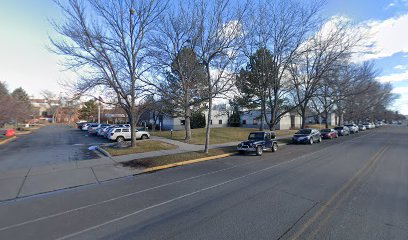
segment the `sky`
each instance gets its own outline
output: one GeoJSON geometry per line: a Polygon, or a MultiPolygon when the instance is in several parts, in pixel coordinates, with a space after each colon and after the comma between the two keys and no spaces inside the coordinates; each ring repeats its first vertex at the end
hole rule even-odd
{"type": "MultiPolygon", "coordinates": [[[[68,80],[72,80],[78,77],[75,73],[66,70],[61,66],[62,58],[50,52],[47,48],[49,42],[47,37],[55,35],[48,19],[61,20],[61,13],[57,6],[50,0],[0,0],[0,80],[7,83],[9,91],[22,86],[31,96],[40,97],[40,91],[47,89],[57,93],[64,92],[59,83],[68,80]]],[[[378,82],[390,82],[394,87],[393,92],[400,95],[400,99],[396,100],[392,108],[408,116],[408,0],[327,0],[322,14],[328,18],[332,16],[341,16],[349,18],[354,24],[366,26],[370,39],[374,42],[373,53],[362,56],[358,61],[374,61],[379,73],[378,82]]]]}

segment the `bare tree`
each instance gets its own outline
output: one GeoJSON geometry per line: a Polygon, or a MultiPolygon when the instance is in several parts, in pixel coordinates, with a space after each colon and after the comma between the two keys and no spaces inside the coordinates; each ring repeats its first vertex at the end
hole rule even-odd
{"type": "Polygon", "coordinates": [[[195,44],[193,37],[197,22],[193,15],[195,13],[189,9],[191,1],[181,1],[173,7],[177,9],[169,8],[161,18],[161,20],[158,24],[157,33],[151,36],[151,41],[152,45],[151,56],[155,63],[155,66],[160,76],[160,82],[151,84],[156,87],[163,100],[166,105],[167,113],[174,117],[183,117],[185,120],[185,141],[191,140],[191,124],[192,108],[197,107],[207,100],[207,95],[205,89],[205,70],[203,66],[200,62],[193,48],[195,44]]]}
{"type": "MultiPolygon", "coordinates": [[[[293,110],[296,106],[288,98],[288,94],[292,90],[288,75],[289,68],[296,58],[300,48],[307,38],[311,36],[316,30],[318,23],[320,22],[319,13],[323,5],[323,1],[313,1],[308,4],[303,2],[292,0],[287,1],[261,1],[253,7],[246,24],[247,38],[247,42],[245,52],[248,57],[256,51],[264,49],[264,64],[269,64],[268,68],[271,73],[262,75],[266,84],[265,99],[264,105],[270,110],[270,120],[268,123],[270,129],[274,130],[276,125],[280,120],[282,116],[293,110]],[[272,60],[267,62],[267,54],[271,54],[272,60]]],[[[264,118],[267,119],[267,111],[263,109],[264,118]]]]}
{"type": "Polygon", "coordinates": [[[340,19],[334,19],[324,24],[321,29],[303,44],[299,51],[296,61],[292,62],[290,69],[291,76],[294,90],[293,91],[294,100],[302,117],[302,129],[305,126],[306,112],[311,100],[315,97],[318,90],[321,86],[325,78],[329,77],[331,71],[338,66],[343,64],[349,60],[351,52],[362,38],[356,34],[352,34],[350,22],[340,19]]]}
{"type": "Polygon", "coordinates": [[[206,85],[208,97],[208,115],[207,119],[205,148],[204,152],[208,154],[210,137],[210,128],[212,115],[213,101],[214,98],[227,93],[233,86],[234,81],[236,77],[237,67],[237,63],[240,51],[243,45],[243,35],[244,37],[243,26],[244,9],[233,5],[227,0],[211,0],[213,1],[197,0],[191,8],[193,12],[196,24],[194,35],[191,38],[194,44],[194,50],[197,54],[200,61],[204,66],[206,73],[206,85]]]}
{"type": "Polygon", "coordinates": [[[149,69],[146,58],[147,52],[147,35],[152,32],[155,23],[165,7],[163,0],[153,0],[139,1],[135,0],[123,1],[70,0],[66,1],[55,1],[65,15],[65,22],[61,24],[53,22],[54,28],[62,37],[50,39],[54,52],[61,55],[66,56],[66,67],[78,70],[81,74],[81,79],[75,84],[75,88],[79,94],[101,87],[107,87],[115,92],[118,104],[125,110],[131,124],[132,146],[136,146],[135,128],[140,116],[140,110],[137,105],[144,100],[143,88],[147,78],[146,74],[149,69]]]}
{"type": "Polygon", "coordinates": [[[312,99],[312,109],[322,116],[324,116],[326,120],[326,128],[329,128],[328,124],[329,112],[336,110],[340,118],[338,123],[341,125],[343,121],[343,108],[344,102],[348,99],[354,98],[367,92],[377,76],[377,72],[375,69],[373,64],[369,62],[365,62],[361,64],[352,64],[344,61],[344,64],[338,65],[330,70],[329,72],[322,81],[319,88],[317,90],[315,95],[312,99]]]}

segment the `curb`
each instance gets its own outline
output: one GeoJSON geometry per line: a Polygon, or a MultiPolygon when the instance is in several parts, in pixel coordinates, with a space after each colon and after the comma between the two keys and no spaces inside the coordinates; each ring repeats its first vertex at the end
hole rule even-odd
{"type": "Polygon", "coordinates": [[[175,163],[159,166],[155,167],[147,168],[141,173],[147,173],[161,170],[175,167],[185,165],[207,161],[223,158],[235,155],[238,153],[227,153],[225,154],[224,154],[208,157],[201,158],[175,163]]]}
{"type": "Polygon", "coordinates": [[[107,151],[102,148],[98,146],[96,146],[96,150],[103,154],[105,156],[111,158],[112,157],[107,151]]]}
{"type": "Polygon", "coordinates": [[[32,133],[32,130],[28,130],[30,131],[17,132],[16,135],[26,135],[32,133]]]}
{"type": "Polygon", "coordinates": [[[6,144],[7,143],[16,139],[16,136],[14,136],[12,137],[7,139],[1,142],[0,141],[0,145],[6,144]]]}

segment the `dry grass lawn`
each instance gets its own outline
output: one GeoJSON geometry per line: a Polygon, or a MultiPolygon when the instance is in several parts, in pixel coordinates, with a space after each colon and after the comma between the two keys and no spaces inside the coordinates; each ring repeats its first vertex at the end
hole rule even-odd
{"type": "Polygon", "coordinates": [[[130,154],[148,152],[162,150],[168,150],[175,149],[178,147],[175,145],[171,144],[160,141],[152,140],[145,140],[141,141],[137,141],[137,146],[135,147],[116,148],[112,147],[103,147],[103,149],[113,156],[125,155],[130,154]]]}
{"type": "MultiPolygon", "coordinates": [[[[258,129],[248,128],[228,127],[230,128],[212,128],[210,132],[210,144],[215,144],[240,141],[247,139],[250,132],[254,131],[258,131],[258,129]]],[[[164,131],[160,132],[151,132],[152,135],[166,138],[184,142],[185,135],[185,131],[174,131],[171,138],[171,131],[164,131]]],[[[205,138],[206,128],[200,128],[198,129],[192,129],[192,139],[187,143],[193,144],[197,144],[201,145],[205,144],[205,138]]],[[[275,131],[277,138],[292,135],[297,130],[277,130],[275,131]]]]}
{"type": "Polygon", "coordinates": [[[134,160],[127,162],[123,163],[123,166],[127,167],[138,168],[147,168],[160,166],[174,163],[197,159],[212,156],[220,155],[226,153],[231,153],[236,152],[236,147],[230,147],[226,148],[210,149],[208,155],[201,151],[197,152],[190,152],[170,155],[147,158],[134,160]]]}

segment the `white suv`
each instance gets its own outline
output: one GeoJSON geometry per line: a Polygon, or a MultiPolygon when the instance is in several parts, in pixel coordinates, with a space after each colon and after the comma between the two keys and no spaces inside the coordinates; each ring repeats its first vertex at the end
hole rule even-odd
{"type": "MultiPolygon", "coordinates": [[[[126,140],[130,140],[131,138],[131,132],[130,128],[124,128],[116,127],[111,130],[108,136],[108,139],[113,140],[118,142],[122,142],[126,140]]],[[[146,131],[144,131],[136,130],[136,138],[139,139],[146,139],[150,138],[150,134],[146,131]]]]}

